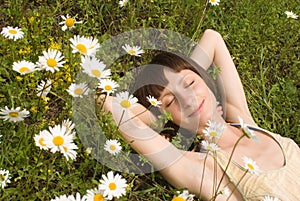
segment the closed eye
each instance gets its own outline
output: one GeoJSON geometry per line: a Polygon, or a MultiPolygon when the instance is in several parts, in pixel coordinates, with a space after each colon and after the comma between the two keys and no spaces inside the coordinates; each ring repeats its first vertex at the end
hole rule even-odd
{"type": "Polygon", "coordinates": [[[184,87],[187,88],[193,85],[195,81],[194,80],[192,81],[188,84],[184,87]]]}
{"type": "Polygon", "coordinates": [[[175,96],[166,106],[166,107],[170,107],[173,102],[175,101],[175,96]]]}

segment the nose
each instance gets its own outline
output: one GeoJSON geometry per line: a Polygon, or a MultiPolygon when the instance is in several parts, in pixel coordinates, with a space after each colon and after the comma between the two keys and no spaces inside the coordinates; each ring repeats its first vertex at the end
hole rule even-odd
{"type": "Polygon", "coordinates": [[[195,105],[195,99],[194,94],[190,91],[185,93],[180,94],[178,98],[179,100],[179,102],[182,108],[185,109],[189,108],[189,107],[193,106],[194,103],[195,105]]]}

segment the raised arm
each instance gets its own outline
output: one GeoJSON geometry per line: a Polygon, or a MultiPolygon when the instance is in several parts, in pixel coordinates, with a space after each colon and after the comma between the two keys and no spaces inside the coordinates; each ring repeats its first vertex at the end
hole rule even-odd
{"type": "MultiPolygon", "coordinates": [[[[160,171],[166,180],[175,187],[180,188],[187,188],[190,192],[199,196],[200,189],[203,173],[203,168],[205,165],[204,181],[202,186],[201,197],[208,201],[212,194],[214,164],[213,159],[210,155],[204,163],[204,154],[200,153],[185,151],[178,149],[171,143],[153,130],[141,120],[135,111],[142,109],[147,109],[138,104],[129,109],[125,110],[120,107],[119,103],[114,102],[113,98],[109,98],[111,99],[105,103],[105,108],[110,110],[116,123],[120,122],[120,118],[122,118],[119,129],[123,137],[136,151],[144,156],[154,165],[156,169],[160,171]]],[[[230,200],[234,201],[239,200],[240,196],[236,190],[230,200]]],[[[225,201],[227,197],[218,196],[218,201],[225,201]]],[[[224,187],[224,184],[228,184],[228,180],[226,178],[221,186],[224,187]]],[[[230,190],[234,189],[233,185],[228,185],[230,190]]],[[[223,171],[218,168],[218,172],[223,171]]]]}
{"type": "Polygon", "coordinates": [[[218,32],[208,29],[204,33],[199,43],[194,50],[191,56],[191,58],[197,62],[201,66],[207,70],[212,63],[217,66],[221,68],[220,78],[222,87],[224,88],[226,101],[224,111],[226,115],[225,120],[228,122],[238,122],[237,116],[242,117],[246,123],[256,125],[250,113],[245,96],[242,84],[234,63],[225,43],[222,37],[218,32]]]}

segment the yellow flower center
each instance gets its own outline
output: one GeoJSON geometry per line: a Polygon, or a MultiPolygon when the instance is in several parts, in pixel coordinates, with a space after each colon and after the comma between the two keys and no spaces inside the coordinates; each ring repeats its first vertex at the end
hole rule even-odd
{"type": "Polygon", "coordinates": [[[209,145],[205,148],[208,148],[206,149],[212,151],[213,150],[212,146],[209,145]]]}
{"type": "Polygon", "coordinates": [[[29,68],[27,67],[21,67],[19,70],[20,73],[24,73],[29,71],[29,68]]]}
{"type": "Polygon", "coordinates": [[[76,95],[80,95],[83,94],[83,89],[82,88],[78,88],[74,90],[74,92],[76,95]]]}
{"type": "Polygon", "coordinates": [[[211,132],[210,133],[211,138],[212,137],[216,137],[217,136],[217,132],[213,131],[211,132]]]}
{"type": "Polygon", "coordinates": [[[77,44],[76,47],[79,51],[80,52],[83,54],[86,54],[87,53],[87,49],[85,45],[81,44],[77,44]]]}
{"type": "Polygon", "coordinates": [[[107,84],[104,88],[105,90],[110,91],[113,89],[112,86],[108,85],[107,84]]]}
{"type": "Polygon", "coordinates": [[[175,197],[171,200],[174,201],[185,201],[185,199],[181,197],[177,197],[179,196],[175,197]]]}
{"type": "Polygon", "coordinates": [[[101,72],[99,71],[100,70],[94,69],[90,72],[92,72],[92,76],[93,75],[96,77],[100,77],[101,76],[101,72]]]}
{"type": "Polygon", "coordinates": [[[45,142],[44,144],[44,139],[42,138],[39,139],[39,144],[42,146],[46,146],[45,142]]]}
{"type": "Polygon", "coordinates": [[[109,189],[112,190],[116,190],[117,186],[114,182],[113,182],[109,184],[109,189]]]}
{"type": "Polygon", "coordinates": [[[63,137],[59,136],[55,136],[53,139],[53,143],[57,146],[59,146],[63,144],[64,142],[64,141],[63,137]]]}
{"type": "Polygon", "coordinates": [[[14,118],[19,116],[19,113],[17,112],[11,112],[10,111],[9,116],[14,118]]]}
{"type": "Polygon", "coordinates": [[[149,102],[153,105],[156,105],[156,101],[153,100],[149,102]]]}
{"type": "Polygon", "coordinates": [[[97,201],[104,201],[104,198],[102,194],[95,194],[94,197],[94,199],[92,200],[97,201]]]}
{"type": "Polygon", "coordinates": [[[5,181],[6,178],[5,175],[1,175],[0,179],[0,183],[3,183],[1,182],[5,181]]]}
{"type": "Polygon", "coordinates": [[[126,100],[122,100],[120,104],[121,106],[125,108],[129,108],[131,105],[130,101],[126,100]]]}
{"type": "Polygon", "coordinates": [[[116,151],[116,146],[114,145],[110,145],[110,150],[114,151],[115,149],[116,151]]]}
{"type": "Polygon", "coordinates": [[[76,21],[72,18],[67,18],[65,22],[66,26],[69,27],[70,27],[74,26],[75,22],[76,21]]]}
{"type": "Polygon", "coordinates": [[[9,33],[14,35],[18,33],[17,32],[15,29],[11,29],[10,31],[9,29],[9,33]]]}
{"type": "Polygon", "coordinates": [[[216,1],[214,0],[209,0],[213,3],[216,1]]]}
{"type": "Polygon", "coordinates": [[[47,65],[50,67],[55,67],[57,65],[57,61],[53,58],[49,58],[48,60],[47,58],[47,65]]]}
{"type": "Polygon", "coordinates": [[[251,164],[247,164],[247,165],[250,170],[254,170],[254,166],[251,164]]]}
{"type": "Polygon", "coordinates": [[[132,49],[128,51],[129,54],[134,55],[136,54],[136,51],[132,49]]]}

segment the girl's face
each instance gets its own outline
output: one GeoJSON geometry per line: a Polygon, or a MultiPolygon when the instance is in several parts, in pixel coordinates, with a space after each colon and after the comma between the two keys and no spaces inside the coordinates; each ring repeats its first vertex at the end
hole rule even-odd
{"type": "Polygon", "coordinates": [[[179,72],[174,72],[170,70],[164,70],[165,76],[169,82],[168,84],[162,92],[160,97],[158,98],[162,103],[161,108],[171,114],[173,119],[173,122],[182,127],[190,130],[195,132],[202,131],[208,121],[212,119],[215,112],[216,101],[214,95],[209,89],[204,81],[199,75],[194,72],[186,69],[179,72]]]}

